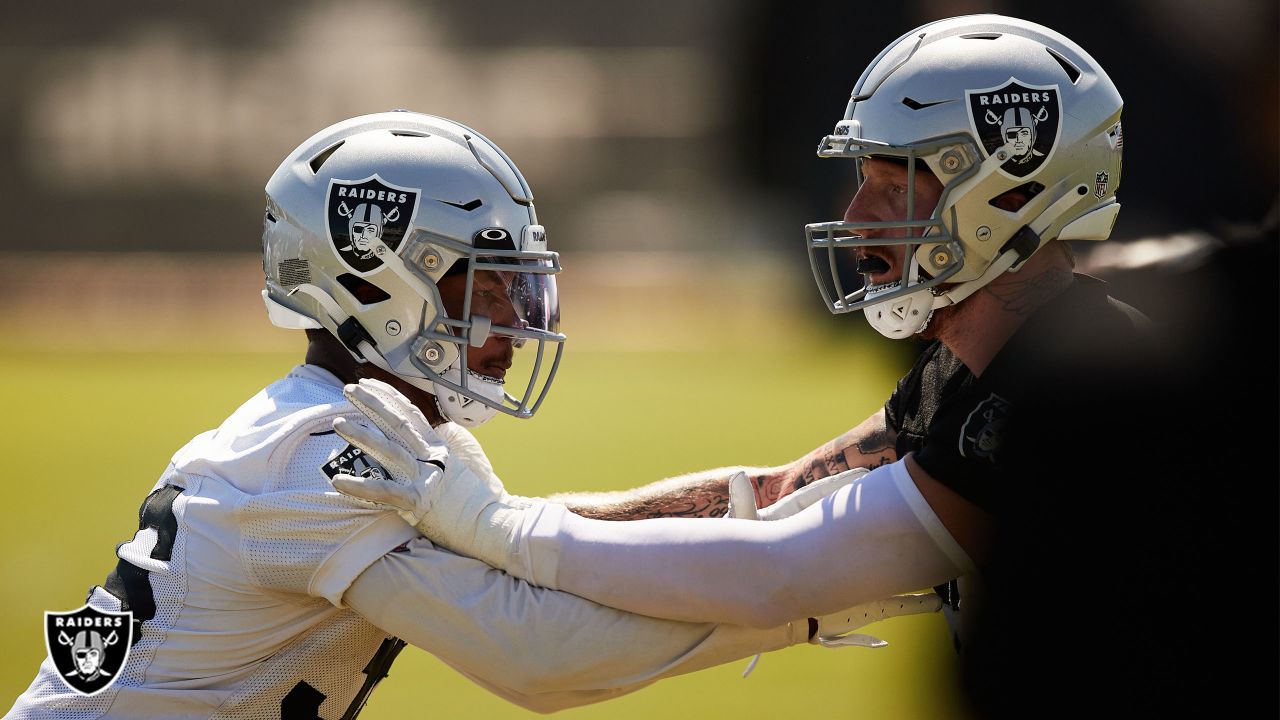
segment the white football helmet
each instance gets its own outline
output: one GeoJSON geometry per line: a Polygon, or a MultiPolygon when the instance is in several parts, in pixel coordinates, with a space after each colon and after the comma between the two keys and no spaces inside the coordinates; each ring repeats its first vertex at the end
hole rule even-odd
{"type": "Polygon", "coordinates": [[[470,427],[485,422],[499,412],[522,418],[531,417],[543,401],[558,368],[565,337],[558,332],[559,312],[555,275],[560,269],[558,254],[547,250],[544,229],[537,223],[531,191],[518,169],[496,145],[470,128],[446,119],[403,110],[355,117],[326,128],[303,143],[284,160],[267,183],[263,241],[265,287],[263,295],[271,321],[282,328],[325,328],[342,342],[355,358],[371,363],[434,395],[445,417],[470,427]],[[504,380],[467,370],[468,347],[481,348],[490,334],[509,336],[516,347],[537,347],[534,355],[523,349],[504,380]],[[471,312],[473,283],[482,271],[500,274],[515,321],[509,326],[471,312]],[[443,276],[466,272],[463,309],[458,317],[448,315],[437,284],[443,276]]]}
{"type": "Polygon", "coordinates": [[[1104,240],[1109,236],[1120,207],[1114,196],[1120,181],[1123,138],[1120,123],[1122,101],[1116,88],[1098,63],[1075,43],[1053,30],[1019,19],[995,15],[971,15],[929,23],[902,36],[873,59],[856,84],[842,120],[819,144],[818,157],[860,158],[874,156],[904,161],[908,169],[908,218],[891,222],[822,222],[805,226],[814,280],[833,313],[863,310],[872,326],[890,338],[905,338],[923,330],[935,309],[959,302],[999,275],[1012,270],[1050,240],[1104,240]],[[854,247],[908,245],[901,280],[867,287],[856,268],[854,247]],[[913,176],[921,162],[943,183],[937,207],[916,208],[913,176]],[[1031,199],[1015,213],[994,206],[992,200],[1015,188],[1031,199]],[[909,238],[863,238],[854,229],[907,228],[909,238]]]}

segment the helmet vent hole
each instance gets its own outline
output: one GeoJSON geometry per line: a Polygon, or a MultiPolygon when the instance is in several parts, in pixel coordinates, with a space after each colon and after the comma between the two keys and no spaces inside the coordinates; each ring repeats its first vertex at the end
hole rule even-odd
{"type": "Polygon", "coordinates": [[[277,219],[269,210],[265,212],[265,220],[273,224],[277,222],[277,219]]]}
{"type": "Polygon", "coordinates": [[[333,153],[345,143],[345,139],[331,146],[314,157],[309,163],[313,173],[318,173],[323,164],[331,157],[333,153]]]}
{"type": "Polygon", "coordinates": [[[429,134],[423,132],[404,130],[392,130],[391,135],[398,137],[412,137],[419,138],[430,137],[429,134]]]}
{"type": "Polygon", "coordinates": [[[463,203],[460,203],[443,200],[438,200],[438,202],[455,207],[468,212],[473,211],[483,205],[483,201],[479,197],[463,203]]]}
{"type": "Polygon", "coordinates": [[[282,286],[290,286],[311,283],[311,277],[308,260],[301,258],[290,258],[279,262],[277,268],[279,281],[282,286]]]}
{"type": "Polygon", "coordinates": [[[1063,56],[1051,48],[1045,47],[1046,51],[1054,58],[1066,73],[1073,86],[1077,81],[1081,74],[1080,70],[1063,56]]]}
{"type": "Polygon", "coordinates": [[[994,40],[999,38],[1003,35],[1000,33],[973,33],[961,36],[963,39],[982,40],[994,40]]]}
{"type": "Polygon", "coordinates": [[[350,292],[362,305],[373,305],[390,299],[390,295],[378,286],[350,273],[344,273],[336,277],[337,282],[350,292]]]}

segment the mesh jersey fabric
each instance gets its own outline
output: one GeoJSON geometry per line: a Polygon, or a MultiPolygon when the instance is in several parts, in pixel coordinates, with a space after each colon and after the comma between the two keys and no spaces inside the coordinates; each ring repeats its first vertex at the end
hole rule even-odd
{"type": "Polygon", "coordinates": [[[362,672],[388,635],[342,606],[342,593],[371,563],[418,534],[393,513],[335,492],[320,466],[343,451],[348,443],[330,430],[333,418],[344,415],[358,422],[364,417],[342,397],[340,381],[318,367],[300,366],[241,406],[219,428],[199,435],[177,453],[153,489],[181,488],[164,511],[177,528],[171,537],[144,522],[134,538],[118,547],[117,581],[91,589],[88,602],[95,607],[143,615],[129,659],[111,688],[87,698],[65,688],[47,657],[28,690],[20,696],[7,718],[279,718],[290,702],[313,706],[320,717],[340,717],[366,677],[362,672]]]}

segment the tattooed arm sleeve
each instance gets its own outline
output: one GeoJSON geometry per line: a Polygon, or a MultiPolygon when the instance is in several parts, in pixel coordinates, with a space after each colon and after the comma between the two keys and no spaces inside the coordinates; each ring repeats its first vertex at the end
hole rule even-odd
{"type": "Polygon", "coordinates": [[[569,493],[552,496],[547,499],[566,505],[576,515],[603,520],[630,520],[669,517],[723,517],[728,507],[728,479],[738,471],[746,472],[756,492],[757,506],[764,507],[814,481],[856,467],[874,468],[896,461],[894,434],[887,426],[883,408],[854,428],[792,463],[771,468],[751,467],[724,467],[666,479],[632,490],[598,493],[569,493]]]}
{"type": "Polygon", "coordinates": [[[895,449],[896,433],[888,427],[883,408],[874,414],[855,427],[790,464],[755,474],[748,471],[756,491],[758,506],[764,507],[810,483],[855,467],[877,468],[898,460],[895,449]]]}
{"type": "Polygon", "coordinates": [[[548,500],[566,505],[571,511],[580,516],[603,520],[631,520],[666,517],[720,517],[726,514],[728,503],[728,478],[738,471],[761,472],[758,468],[735,468],[716,469],[662,480],[632,490],[594,493],[568,493],[549,496],[548,500]]]}

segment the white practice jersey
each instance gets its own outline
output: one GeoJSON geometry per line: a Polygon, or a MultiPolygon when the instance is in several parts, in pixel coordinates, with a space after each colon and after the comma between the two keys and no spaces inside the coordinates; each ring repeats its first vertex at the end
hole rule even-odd
{"type": "MultiPolygon", "coordinates": [[[[219,429],[200,435],[178,452],[144,504],[137,535],[117,549],[121,561],[104,586],[92,588],[89,604],[102,610],[134,612],[136,643],[113,685],[96,695],[85,697],[66,688],[49,658],[6,718],[96,719],[345,719],[353,716],[404,640],[431,653],[486,689],[527,708],[546,712],[604,700],[637,690],[658,680],[808,641],[808,624],[802,621],[767,629],[662,620],[598,605],[575,595],[532,586],[477,561],[434,546],[394,513],[338,493],[328,479],[339,471],[355,474],[381,472],[331,429],[336,416],[368,422],[343,396],[338,379],[313,366],[301,366],[238,409],[219,429]]],[[[436,429],[450,447],[450,462],[465,462],[477,475],[498,481],[477,440],[464,428],[449,422],[436,429]]]]}
{"type": "Polygon", "coordinates": [[[327,372],[303,365],[249,400],[216,430],[199,435],[177,453],[147,499],[136,536],[118,548],[119,567],[104,586],[91,589],[89,604],[100,609],[134,612],[136,640],[127,663],[112,686],[95,696],[83,697],[66,688],[49,658],[7,718],[236,718],[341,717],[366,680],[364,669],[388,640],[387,634],[341,605],[342,594],[371,563],[418,534],[396,515],[335,492],[322,468],[349,453],[348,443],[331,430],[336,416],[362,417],[342,396],[340,383],[327,372]]]}

